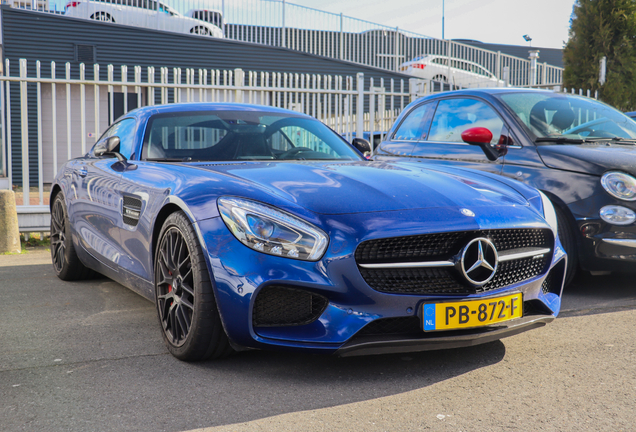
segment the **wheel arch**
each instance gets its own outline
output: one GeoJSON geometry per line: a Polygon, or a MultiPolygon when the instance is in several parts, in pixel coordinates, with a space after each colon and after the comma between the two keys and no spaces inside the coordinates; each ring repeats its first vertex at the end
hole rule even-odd
{"type": "Polygon", "coordinates": [[[62,192],[62,188],[57,183],[52,186],[50,194],[49,207],[50,210],[52,210],[52,207],[55,200],[58,194],[62,192]]]}

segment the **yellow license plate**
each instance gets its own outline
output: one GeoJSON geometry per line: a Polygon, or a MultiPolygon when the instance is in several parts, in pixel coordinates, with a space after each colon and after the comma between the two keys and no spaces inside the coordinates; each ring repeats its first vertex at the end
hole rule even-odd
{"type": "Polygon", "coordinates": [[[459,329],[472,328],[486,326],[522,317],[522,293],[518,293],[510,295],[466,301],[434,303],[424,304],[422,316],[424,331],[433,331],[459,329]]]}

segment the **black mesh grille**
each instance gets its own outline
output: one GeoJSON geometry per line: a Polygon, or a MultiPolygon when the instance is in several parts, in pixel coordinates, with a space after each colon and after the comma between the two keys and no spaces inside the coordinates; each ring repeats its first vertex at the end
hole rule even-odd
{"type": "Polygon", "coordinates": [[[447,259],[456,254],[472,239],[478,237],[489,238],[495,245],[499,252],[527,247],[553,247],[553,235],[550,229],[509,229],[507,230],[489,230],[431,234],[370,240],[361,243],[356,250],[355,257],[358,264],[401,262],[412,262],[443,259],[447,259]]]}
{"type": "Polygon", "coordinates": [[[124,223],[134,226],[138,225],[141,208],[141,200],[135,197],[124,195],[123,200],[123,219],[124,223]]]}
{"type": "MultiPolygon", "coordinates": [[[[356,251],[356,259],[359,264],[374,263],[407,262],[449,260],[455,255],[472,239],[478,237],[487,237],[496,245],[498,252],[531,247],[553,248],[553,237],[551,230],[535,229],[515,229],[517,230],[478,231],[425,235],[374,240],[361,243],[356,251]]],[[[488,291],[515,284],[542,274],[550,263],[552,253],[537,259],[529,258],[500,262],[494,279],[482,287],[474,287],[466,282],[454,267],[382,269],[374,269],[358,268],[368,285],[379,292],[406,294],[451,294],[462,295],[488,291]]]]}
{"type": "Polygon", "coordinates": [[[319,318],[322,313],[328,305],[328,300],[323,296],[303,290],[293,288],[277,286],[271,286],[263,289],[258,295],[254,304],[253,317],[253,324],[255,327],[276,326],[292,326],[309,324],[319,318]]]}

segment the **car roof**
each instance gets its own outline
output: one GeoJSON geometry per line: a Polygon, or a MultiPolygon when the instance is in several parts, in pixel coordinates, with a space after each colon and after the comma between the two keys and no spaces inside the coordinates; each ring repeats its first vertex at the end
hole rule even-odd
{"type": "Polygon", "coordinates": [[[441,97],[454,96],[491,96],[512,93],[518,93],[553,94],[561,94],[566,95],[565,93],[561,93],[550,90],[537,89],[519,88],[512,87],[500,88],[495,87],[491,88],[481,88],[457,90],[447,91],[426,96],[420,99],[432,99],[441,97]]]}
{"type": "Polygon", "coordinates": [[[170,104],[149,106],[138,108],[127,114],[133,116],[143,117],[156,114],[187,112],[195,112],[199,111],[203,112],[216,111],[244,111],[263,112],[275,114],[281,114],[304,117],[310,117],[306,115],[295,111],[286,109],[268,106],[251,104],[233,103],[193,102],[195,103],[176,103],[170,104]]]}

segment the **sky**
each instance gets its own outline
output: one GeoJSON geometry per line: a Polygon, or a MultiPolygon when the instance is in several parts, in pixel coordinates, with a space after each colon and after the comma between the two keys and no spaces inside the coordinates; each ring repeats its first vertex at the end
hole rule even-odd
{"type": "Polygon", "coordinates": [[[472,39],[487,43],[514,45],[530,45],[534,47],[555,48],[562,48],[567,40],[574,0],[336,0],[288,0],[296,4],[378,23],[437,38],[442,38],[442,6],[444,2],[444,38],[449,39],[472,39]],[[528,33],[533,40],[529,44],[522,37],[528,33]]]}

